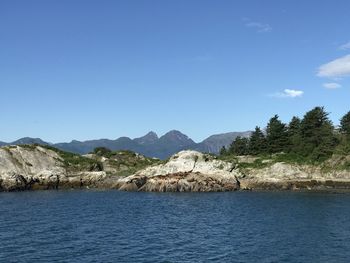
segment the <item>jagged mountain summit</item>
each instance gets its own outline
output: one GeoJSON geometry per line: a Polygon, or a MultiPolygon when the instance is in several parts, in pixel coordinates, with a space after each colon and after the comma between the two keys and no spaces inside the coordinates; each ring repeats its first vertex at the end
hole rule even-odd
{"type": "Polygon", "coordinates": [[[53,144],[42,140],[38,138],[32,138],[26,137],[10,143],[4,143],[0,142],[0,146],[9,145],[34,144],[51,145],[59,149],[70,152],[81,154],[86,154],[93,151],[96,147],[105,147],[115,151],[118,150],[130,150],[144,155],[150,157],[165,159],[178,152],[184,150],[195,150],[209,153],[218,154],[223,145],[227,147],[237,136],[249,137],[250,133],[249,131],[243,132],[233,132],[213,135],[199,143],[194,142],[191,138],[177,130],[172,130],[160,137],[152,131],[141,137],[133,139],[126,137],[121,137],[114,140],[104,139],[81,141],[74,140],[68,143],[59,143],[53,144]]]}
{"type": "Polygon", "coordinates": [[[157,134],[155,132],[151,131],[150,132],[143,136],[139,138],[136,138],[133,140],[139,144],[143,145],[147,145],[155,143],[159,138],[157,134]]]}

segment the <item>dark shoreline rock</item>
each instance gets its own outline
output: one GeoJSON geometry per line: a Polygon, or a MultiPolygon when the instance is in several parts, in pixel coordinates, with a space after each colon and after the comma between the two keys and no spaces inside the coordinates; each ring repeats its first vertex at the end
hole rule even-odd
{"type": "Polygon", "coordinates": [[[279,191],[283,190],[296,191],[333,191],[337,190],[342,191],[350,191],[350,180],[317,180],[313,179],[311,180],[295,180],[277,181],[271,182],[273,181],[265,181],[245,180],[241,181],[242,188],[239,190],[251,190],[255,191],[264,190],[279,191]]]}

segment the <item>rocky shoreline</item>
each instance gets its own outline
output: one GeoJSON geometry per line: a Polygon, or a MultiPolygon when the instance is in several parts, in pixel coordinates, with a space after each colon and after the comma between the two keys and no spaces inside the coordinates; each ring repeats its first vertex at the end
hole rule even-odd
{"type": "Polygon", "coordinates": [[[154,163],[151,159],[135,154],[127,162],[122,155],[116,154],[108,158],[90,154],[84,157],[73,155],[65,155],[47,147],[39,146],[8,146],[0,148],[0,191],[46,190],[53,189],[76,189],[89,188],[116,189],[122,191],[176,192],[217,192],[247,190],[264,190],[317,191],[350,191],[350,170],[332,170],[325,172],[319,167],[303,165],[294,165],[280,162],[271,164],[263,168],[241,168],[237,162],[231,162],[220,160],[213,156],[193,151],[183,151],[176,154],[165,162],[154,163]],[[146,165],[141,168],[137,165],[141,162],[146,165]],[[132,175],[127,175],[124,171],[132,171],[132,175]]]}

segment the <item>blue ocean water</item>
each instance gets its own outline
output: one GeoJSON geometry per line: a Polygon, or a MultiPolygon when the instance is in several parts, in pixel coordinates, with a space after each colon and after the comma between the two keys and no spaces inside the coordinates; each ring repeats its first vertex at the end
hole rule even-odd
{"type": "Polygon", "coordinates": [[[0,193],[0,262],[350,262],[350,194],[274,192],[187,193],[133,193],[113,191],[91,191],[48,191],[5,193],[0,193]]]}

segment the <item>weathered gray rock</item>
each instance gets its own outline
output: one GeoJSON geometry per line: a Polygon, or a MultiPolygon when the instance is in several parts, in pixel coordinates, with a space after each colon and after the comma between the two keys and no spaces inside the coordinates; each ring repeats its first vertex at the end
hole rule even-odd
{"type": "Polygon", "coordinates": [[[118,190],[133,191],[171,192],[185,192],[189,191],[198,192],[221,191],[231,191],[239,189],[239,183],[236,178],[237,172],[234,168],[231,163],[218,160],[211,156],[194,151],[182,151],[174,155],[164,164],[149,167],[140,171],[133,175],[119,180],[115,186],[118,190]]]}
{"type": "Polygon", "coordinates": [[[28,146],[7,146],[0,148],[0,191],[9,191],[90,187],[113,188],[125,191],[188,192],[192,191],[196,192],[248,190],[350,190],[350,170],[346,168],[350,160],[350,156],[334,156],[321,165],[304,165],[290,164],[281,162],[275,163],[271,159],[263,160],[263,164],[259,169],[253,164],[258,157],[244,157],[235,159],[232,163],[220,160],[212,156],[194,151],[183,151],[172,156],[167,162],[161,163],[130,152],[116,153],[107,158],[102,156],[88,155],[84,158],[78,155],[74,156],[47,147],[28,146]],[[240,163],[251,164],[241,166],[240,163]]]}
{"type": "Polygon", "coordinates": [[[241,189],[285,190],[298,190],[302,189],[311,190],[321,190],[344,189],[350,189],[350,171],[338,169],[339,163],[334,164],[334,169],[329,168],[325,170],[321,166],[309,165],[301,165],[279,162],[277,163],[273,163],[263,168],[250,168],[241,170],[238,176],[241,189]]]}
{"type": "Polygon", "coordinates": [[[0,148],[0,191],[9,191],[37,189],[52,189],[78,187],[96,185],[106,177],[105,172],[99,172],[81,171],[74,173],[69,172],[65,167],[63,158],[54,151],[40,146],[33,147],[17,146],[8,146],[0,148]]]}

